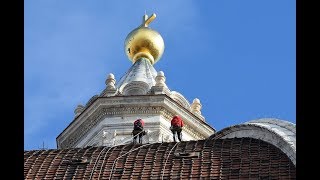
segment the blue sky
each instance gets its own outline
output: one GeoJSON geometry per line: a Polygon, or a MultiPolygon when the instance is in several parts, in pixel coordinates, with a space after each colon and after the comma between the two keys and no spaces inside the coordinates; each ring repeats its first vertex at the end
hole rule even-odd
{"type": "Polygon", "coordinates": [[[99,0],[95,1],[73,0],[68,1],[26,0],[25,4],[24,57],[24,146],[25,150],[38,149],[45,141],[45,147],[56,148],[56,137],[73,120],[75,107],[79,104],[85,104],[93,95],[98,94],[105,88],[105,79],[109,73],[113,73],[118,81],[132,65],[124,53],[124,41],[128,33],[139,25],[146,9],[147,14],[156,13],[158,17],[149,26],[158,31],[163,37],[165,44],[165,51],[159,62],[154,65],[157,71],[164,71],[168,87],[183,94],[191,103],[194,98],[199,98],[202,104],[202,113],[209,124],[219,130],[228,126],[259,118],[270,117],[296,122],[296,27],[295,0],[244,0],[240,1],[232,0],[221,1],[163,0],[109,1],[99,0]]]}

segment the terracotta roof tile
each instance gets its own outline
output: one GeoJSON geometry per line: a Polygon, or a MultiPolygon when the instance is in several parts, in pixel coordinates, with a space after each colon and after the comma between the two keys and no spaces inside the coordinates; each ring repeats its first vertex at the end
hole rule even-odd
{"type": "Polygon", "coordinates": [[[37,150],[24,152],[24,175],[25,179],[163,179],[234,179],[295,179],[296,168],[287,156],[280,150],[274,146],[263,141],[249,138],[235,138],[231,139],[224,139],[192,141],[177,143],[162,143],[138,145],[129,144],[110,148],[106,147],[93,147],[53,150],[37,150]]]}

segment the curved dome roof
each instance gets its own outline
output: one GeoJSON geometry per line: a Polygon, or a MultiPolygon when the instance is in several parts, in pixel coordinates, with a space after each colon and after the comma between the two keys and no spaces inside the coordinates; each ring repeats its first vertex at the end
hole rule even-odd
{"type": "Polygon", "coordinates": [[[237,138],[248,137],[262,140],[269,143],[274,145],[283,151],[291,160],[296,165],[296,125],[290,122],[278,119],[272,118],[264,118],[262,119],[254,120],[241,124],[228,127],[223,129],[209,137],[209,139],[216,139],[237,138]]]}
{"type": "Polygon", "coordinates": [[[274,146],[261,140],[249,138],[234,138],[230,139],[206,140],[163,143],[158,143],[138,145],[131,144],[111,147],[99,146],[101,147],[93,147],[89,146],[84,148],[58,149],[27,151],[24,152],[24,179],[61,179],[63,178],[72,179],[76,178],[81,179],[295,179],[296,173],[296,168],[289,158],[280,150],[274,146]]]}

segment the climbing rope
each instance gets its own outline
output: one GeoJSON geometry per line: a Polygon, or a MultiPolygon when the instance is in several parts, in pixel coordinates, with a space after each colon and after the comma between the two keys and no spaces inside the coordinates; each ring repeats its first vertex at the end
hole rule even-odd
{"type": "Polygon", "coordinates": [[[109,151],[109,149],[110,151],[112,147],[110,147],[104,156],[103,160],[101,164],[101,167],[99,171],[98,178],[96,179],[100,179],[100,176],[102,172],[103,166],[104,166],[107,155],[107,154],[109,151]]]}
{"type": "Polygon", "coordinates": [[[128,140],[124,142],[121,142],[123,143],[118,145],[123,145],[124,144],[130,140],[131,141],[132,140],[141,133],[145,132],[143,131],[140,132],[128,140]]]}
{"type": "Polygon", "coordinates": [[[163,180],[163,178],[165,170],[166,164],[170,155],[172,151],[175,147],[176,145],[180,143],[181,142],[177,142],[171,149],[166,159],[163,170],[162,177],[161,179],[163,180]]]}
{"type": "MultiPolygon", "coordinates": [[[[91,180],[92,177],[96,167],[96,165],[100,158],[100,156],[103,151],[104,150],[105,150],[106,147],[102,148],[104,149],[100,151],[100,152],[95,162],[92,170],[90,174],[89,180],[91,180]]],[[[111,146],[106,153],[107,154],[111,148],[111,146]]]]}
{"type": "Polygon", "coordinates": [[[149,145],[150,144],[146,144],[144,145],[143,145],[132,150],[131,150],[124,154],[115,159],[113,163],[109,178],[109,180],[112,178],[112,174],[113,172],[114,166],[117,160],[127,154],[139,149],[145,146],[149,145]]]}
{"type": "MultiPolygon", "coordinates": [[[[99,154],[94,166],[90,176],[89,180],[92,178],[93,170],[94,172],[95,166],[96,164],[99,159],[100,155],[104,149],[99,153],[99,154]]],[[[99,172],[99,176],[98,178],[99,180],[100,176],[103,164],[104,164],[105,158],[104,156],[104,158],[99,172]]],[[[111,148],[115,147],[113,146],[111,146],[106,153],[105,156],[107,155],[111,148]]],[[[140,132],[136,135],[131,138],[130,139],[130,140],[137,136],[141,133],[142,133],[142,131],[140,132]]],[[[122,144],[118,144],[117,146],[124,145],[122,144]]],[[[123,142],[121,143],[124,143],[129,142],[127,141],[123,142]]]]}

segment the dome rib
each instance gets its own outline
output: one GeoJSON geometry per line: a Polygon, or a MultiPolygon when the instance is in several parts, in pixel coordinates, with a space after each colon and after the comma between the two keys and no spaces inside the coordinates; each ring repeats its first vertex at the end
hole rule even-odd
{"type": "Polygon", "coordinates": [[[262,119],[254,120],[241,124],[228,127],[223,129],[209,137],[209,139],[219,139],[236,138],[251,137],[249,138],[259,139],[274,145],[280,149],[290,158],[294,165],[296,164],[296,135],[295,124],[282,120],[271,118],[264,118],[262,119]]]}

